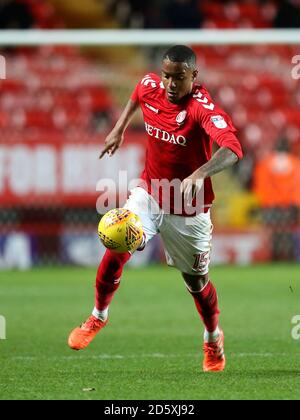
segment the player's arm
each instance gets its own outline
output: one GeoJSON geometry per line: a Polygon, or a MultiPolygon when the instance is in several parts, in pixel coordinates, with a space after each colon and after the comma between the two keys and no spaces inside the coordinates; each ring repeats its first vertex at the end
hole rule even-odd
{"type": "Polygon", "coordinates": [[[207,163],[194,172],[196,178],[201,178],[206,179],[204,178],[210,177],[230,167],[237,163],[239,159],[237,155],[230,149],[226,147],[221,147],[212,157],[207,163]]]}
{"type": "Polygon", "coordinates": [[[201,190],[205,179],[214,175],[232,166],[238,162],[239,158],[235,152],[230,149],[226,147],[221,147],[212,157],[208,162],[199,168],[192,174],[182,182],[181,187],[181,191],[184,195],[185,200],[190,203],[192,198],[194,197],[197,192],[201,190]]]}
{"type": "Polygon", "coordinates": [[[115,153],[117,149],[121,146],[124,140],[124,134],[134,114],[139,106],[139,102],[134,100],[130,99],[112,131],[110,133],[106,138],[104,147],[99,157],[101,159],[107,152],[111,157],[115,153]]]}
{"type": "Polygon", "coordinates": [[[195,98],[198,106],[197,111],[198,111],[197,118],[199,125],[203,128],[210,138],[216,142],[220,148],[212,157],[209,161],[199,168],[182,182],[181,190],[184,195],[186,200],[191,204],[191,199],[202,187],[205,179],[214,175],[230,167],[243,157],[243,153],[241,145],[238,139],[235,135],[236,130],[229,116],[222,110],[214,105],[207,92],[207,97],[201,93],[195,98]]]}

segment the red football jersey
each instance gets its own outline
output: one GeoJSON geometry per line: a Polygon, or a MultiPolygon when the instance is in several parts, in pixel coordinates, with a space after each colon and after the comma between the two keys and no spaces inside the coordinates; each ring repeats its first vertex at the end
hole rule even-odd
{"type": "MultiPolygon", "coordinates": [[[[221,147],[226,147],[232,150],[240,159],[243,155],[240,143],[234,134],[236,130],[227,114],[213,102],[207,90],[201,85],[195,84],[190,95],[186,96],[179,104],[172,104],[167,100],[164,87],[159,76],[150,72],[137,85],[132,95],[131,100],[139,102],[145,122],[145,127],[148,137],[145,167],[141,177],[146,182],[148,191],[158,200],[161,207],[163,207],[161,194],[154,193],[151,181],[165,179],[171,181],[175,179],[183,180],[212,158],[212,145],[214,141],[221,147]]],[[[206,211],[212,204],[214,197],[211,180],[207,177],[204,184],[204,197],[203,210],[206,211]]],[[[189,215],[184,211],[176,210],[171,196],[170,213],[189,215]]]]}

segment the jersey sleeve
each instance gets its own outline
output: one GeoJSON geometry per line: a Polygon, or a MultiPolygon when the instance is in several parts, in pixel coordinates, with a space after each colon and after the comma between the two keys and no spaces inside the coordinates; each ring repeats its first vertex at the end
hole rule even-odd
{"type": "Polygon", "coordinates": [[[131,100],[135,102],[140,102],[142,98],[155,89],[159,88],[160,83],[160,79],[157,75],[153,73],[149,73],[142,78],[136,86],[131,96],[131,100]]]}
{"type": "Polygon", "coordinates": [[[209,96],[202,95],[198,100],[199,104],[198,111],[198,121],[200,125],[205,131],[212,140],[217,143],[220,147],[224,147],[228,148],[234,152],[240,160],[243,156],[243,153],[241,145],[238,139],[235,134],[237,131],[232,122],[230,117],[219,107],[214,104],[209,96]]]}
{"type": "Polygon", "coordinates": [[[240,160],[241,159],[243,158],[243,151],[240,143],[237,137],[232,133],[227,133],[221,136],[220,136],[216,142],[220,147],[227,148],[234,152],[240,160]]]}

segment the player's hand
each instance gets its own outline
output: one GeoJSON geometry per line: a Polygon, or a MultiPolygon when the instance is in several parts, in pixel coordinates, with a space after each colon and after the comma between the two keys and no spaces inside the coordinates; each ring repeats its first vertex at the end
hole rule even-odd
{"type": "Polygon", "coordinates": [[[121,134],[121,133],[114,130],[106,137],[104,147],[99,157],[100,160],[107,152],[109,156],[113,156],[116,151],[122,144],[124,140],[124,134],[121,134]]]}
{"type": "Polygon", "coordinates": [[[191,176],[183,180],[181,184],[180,190],[184,197],[184,202],[186,202],[188,206],[191,206],[193,200],[196,196],[201,190],[203,186],[204,182],[204,177],[193,175],[191,175],[191,176]]]}

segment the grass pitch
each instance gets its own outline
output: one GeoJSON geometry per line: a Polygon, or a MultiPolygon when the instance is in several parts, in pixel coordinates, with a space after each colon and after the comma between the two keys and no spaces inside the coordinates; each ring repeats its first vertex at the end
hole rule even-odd
{"type": "Polygon", "coordinates": [[[224,373],[206,374],[201,372],[202,354],[202,328],[192,299],[186,291],[180,276],[176,270],[165,267],[125,270],[121,286],[111,307],[109,324],[99,335],[88,349],[80,353],[69,351],[66,342],[69,332],[89,316],[93,303],[93,290],[95,270],[68,268],[39,269],[28,272],[0,272],[0,315],[5,316],[7,323],[7,340],[0,340],[0,399],[101,399],[106,400],[129,399],[167,399],[171,400],[208,399],[300,399],[300,341],[292,338],[292,317],[300,314],[300,270],[298,265],[274,265],[247,267],[217,267],[212,269],[211,276],[218,290],[221,310],[221,324],[225,331],[227,363],[227,369],[224,373]]]}

